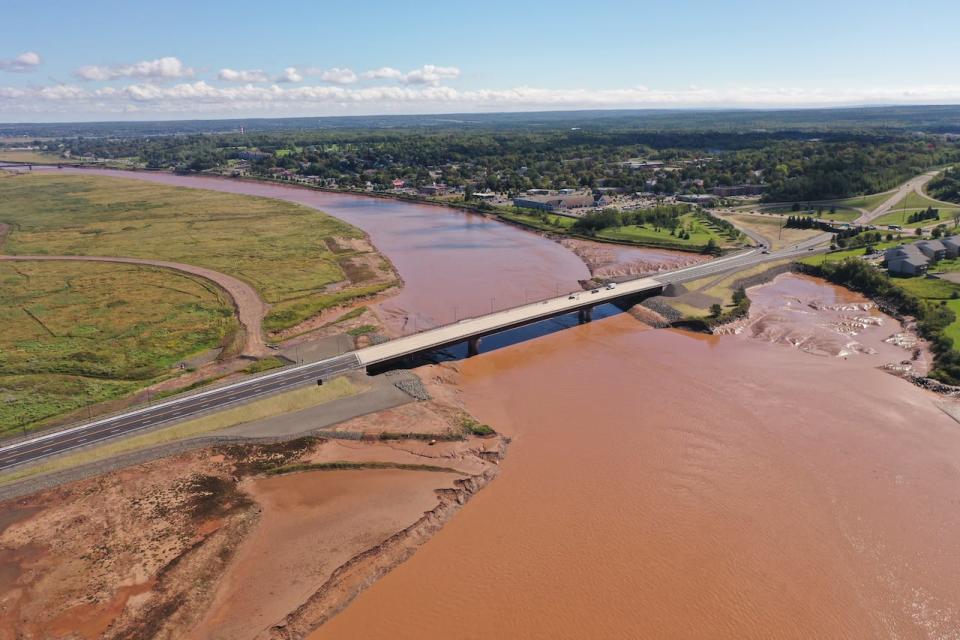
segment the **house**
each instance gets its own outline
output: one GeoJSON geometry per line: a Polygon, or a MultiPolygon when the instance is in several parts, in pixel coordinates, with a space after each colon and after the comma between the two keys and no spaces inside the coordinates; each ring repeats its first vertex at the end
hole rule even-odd
{"type": "Polygon", "coordinates": [[[947,257],[947,250],[944,244],[938,240],[924,240],[918,242],[914,245],[926,256],[934,263],[947,257]]]}
{"type": "Polygon", "coordinates": [[[931,261],[929,257],[922,252],[914,243],[910,245],[902,245],[885,250],[884,258],[887,264],[887,269],[890,274],[913,276],[923,275],[927,270],[931,261]]]}
{"type": "Polygon", "coordinates": [[[477,200],[486,201],[493,201],[496,197],[496,193],[487,191],[489,192],[476,192],[472,194],[472,198],[477,200]]]}
{"type": "Polygon", "coordinates": [[[396,189],[400,189],[406,187],[406,180],[399,178],[392,180],[392,188],[396,189]]]}
{"type": "Polygon", "coordinates": [[[942,239],[941,242],[945,248],[947,258],[953,259],[959,257],[960,257],[960,234],[942,239]]]}

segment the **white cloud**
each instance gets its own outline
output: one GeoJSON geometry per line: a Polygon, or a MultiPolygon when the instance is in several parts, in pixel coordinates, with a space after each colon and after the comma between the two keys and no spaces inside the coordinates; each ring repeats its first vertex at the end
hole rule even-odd
{"type": "Polygon", "coordinates": [[[397,69],[385,66],[374,70],[370,70],[363,73],[361,77],[368,79],[394,79],[398,80],[403,78],[405,74],[397,69]]]}
{"type": "Polygon", "coordinates": [[[303,81],[303,75],[294,67],[287,67],[276,79],[277,82],[286,83],[297,83],[303,81]]]}
{"type": "Polygon", "coordinates": [[[86,65],[75,70],[74,75],[82,80],[93,81],[111,80],[124,77],[154,79],[178,79],[194,76],[195,70],[185,66],[178,58],[169,56],[148,61],[142,61],[128,65],[101,66],[97,65],[86,65]]]}
{"type": "Polygon", "coordinates": [[[218,79],[229,82],[268,82],[268,75],[262,70],[236,70],[225,68],[218,73],[218,79]]]}
{"type": "Polygon", "coordinates": [[[148,82],[93,88],[76,85],[54,85],[43,87],[0,87],[0,113],[65,114],[91,113],[100,115],[136,112],[142,114],[179,114],[184,117],[208,114],[309,115],[377,113],[428,113],[478,111],[509,111],[592,108],[715,107],[806,107],[835,105],[960,103],[960,84],[831,90],[781,87],[688,88],[668,91],[644,87],[617,88],[602,90],[574,89],[548,89],[529,87],[465,90],[427,84],[356,86],[331,85],[267,86],[244,85],[216,86],[200,81],[165,85],[148,82]]]}
{"type": "Polygon", "coordinates": [[[316,75],[323,81],[341,85],[352,84],[358,81],[358,75],[352,70],[348,68],[335,68],[328,69],[313,69],[309,70],[311,74],[316,75]]]}
{"type": "Polygon", "coordinates": [[[407,83],[412,84],[427,84],[433,86],[439,85],[442,80],[454,79],[460,76],[460,70],[455,67],[443,67],[432,65],[424,65],[422,68],[409,72],[403,80],[407,83]]]}
{"type": "Polygon", "coordinates": [[[41,64],[41,58],[37,52],[29,51],[20,54],[11,59],[0,59],[0,71],[19,72],[26,72],[31,71],[41,64]]]}
{"type": "Polygon", "coordinates": [[[361,76],[366,79],[386,79],[395,80],[407,84],[420,84],[434,86],[439,86],[443,80],[456,79],[460,74],[460,69],[456,67],[445,67],[428,64],[405,73],[393,67],[383,67],[365,72],[361,76]]]}

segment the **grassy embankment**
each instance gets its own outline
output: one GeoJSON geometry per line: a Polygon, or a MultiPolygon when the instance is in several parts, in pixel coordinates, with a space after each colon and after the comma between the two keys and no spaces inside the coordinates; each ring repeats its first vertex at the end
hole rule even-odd
{"type": "Polygon", "coordinates": [[[822,233],[821,230],[788,228],[784,226],[785,218],[751,214],[734,214],[725,217],[738,226],[758,234],[770,241],[772,249],[776,250],[799,243],[822,233]]]}
{"type": "Polygon", "coordinates": [[[728,314],[735,311],[739,303],[735,299],[735,293],[740,283],[769,271],[777,269],[789,261],[784,260],[755,265],[731,274],[709,276],[683,284],[687,292],[676,297],[665,299],[666,303],[684,316],[685,320],[708,320],[712,314],[711,307],[715,304],[719,304],[723,313],[728,314]]]}
{"type": "Polygon", "coordinates": [[[0,486],[35,476],[76,467],[108,459],[121,454],[206,435],[216,431],[305,409],[364,392],[366,388],[355,384],[344,376],[329,381],[322,386],[309,386],[271,396],[212,414],[189,420],[167,427],[107,443],[90,449],[68,454],[37,465],[0,474],[0,486]]]}
{"type": "Polygon", "coordinates": [[[121,397],[170,375],[170,368],[187,356],[221,345],[228,345],[238,326],[231,303],[224,293],[207,281],[176,272],[140,266],[36,261],[32,262],[0,262],[0,416],[0,436],[43,425],[46,420],[92,404],[121,397]]]}
{"type": "Polygon", "coordinates": [[[77,164],[79,161],[75,159],[61,157],[59,154],[43,153],[39,151],[27,150],[18,150],[0,149],[0,161],[23,163],[52,164],[77,164]]]}
{"type": "Polygon", "coordinates": [[[939,202],[930,198],[911,192],[892,207],[890,211],[872,222],[876,225],[899,225],[911,228],[931,226],[940,223],[952,227],[954,215],[960,214],[960,206],[939,202]],[[907,219],[911,214],[926,210],[928,208],[938,209],[940,216],[940,220],[925,220],[913,223],[906,223],[907,219]]]}
{"type": "MultiPolygon", "coordinates": [[[[601,230],[591,239],[612,241],[652,247],[692,251],[702,251],[711,239],[720,247],[733,245],[730,238],[706,219],[694,213],[687,213],[680,216],[678,226],[689,229],[690,239],[683,239],[671,234],[668,229],[655,230],[651,225],[642,226],[632,225],[601,230]]],[[[554,214],[538,215],[533,212],[511,208],[498,210],[497,214],[503,219],[550,233],[574,235],[571,230],[577,219],[554,214]]]]}
{"type": "Polygon", "coordinates": [[[33,175],[0,181],[0,220],[15,227],[4,249],[11,254],[50,254],[118,256],[163,259],[211,268],[249,281],[272,307],[263,325],[268,331],[291,327],[323,310],[391,287],[395,282],[386,261],[379,264],[380,274],[350,267],[350,260],[363,252],[329,249],[327,241],[333,238],[353,239],[362,237],[360,230],[308,207],[269,199],[166,186],[99,176],[33,175]],[[336,292],[327,292],[327,286],[350,279],[350,285],[336,292]],[[378,277],[380,284],[367,284],[378,277]]]}
{"type": "MultiPolygon", "coordinates": [[[[361,238],[360,231],[312,209],[267,199],[169,187],[107,177],[33,174],[0,179],[0,219],[14,228],[2,250],[10,254],[126,256],[161,259],[209,267],[248,280],[273,307],[264,325],[269,329],[289,327],[326,308],[390,287],[395,279],[387,264],[375,255],[327,245],[328,238],[361,238]],[[379,283],[370,285],[363,279],[371,274],[347,262],[358,255],[383,264],[379,283]],[[352,284],[334,293],[325,292],[327,285],[348,279],[352,284]]],[[[37,427],[89,405],[126,396],[172,373],[170,367],[189,355],[226,343],[238,327],[230,302],[220,290],[204,280],[165,270],[93,263],[20,262],[0,264],[0,316],[4,329],[0,342],[0,435],[37,427]]]]}

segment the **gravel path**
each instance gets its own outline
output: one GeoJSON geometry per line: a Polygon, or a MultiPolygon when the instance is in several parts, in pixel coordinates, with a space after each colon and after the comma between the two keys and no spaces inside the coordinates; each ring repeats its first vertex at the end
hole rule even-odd
{"type": "MultiPolygon", "coordinates": [[[[209,269],[192,265],[158,260],[118,257],[94,256],[40,256],[0,255],[0,260],[13,261],[43,261],[47,260],[70,261],[103,262],[144,265],[170,269],[197,276],[213,282],[226,291],[233,301],[240,321],[245,330],[245,344],[242,355],[258,357],[271,353],[266,347],[262,332],[262,320],[269,307],[260,297],[252,286],[238,278],[209,269]]],[[[0,225],[0,242],[3,238],[6,225],[0,225]]]]}

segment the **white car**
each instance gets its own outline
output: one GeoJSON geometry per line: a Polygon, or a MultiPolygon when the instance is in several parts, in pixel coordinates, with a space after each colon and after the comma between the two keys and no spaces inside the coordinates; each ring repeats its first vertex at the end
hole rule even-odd
{"type": "Polygon", "coordinates": [[[608,283],[605,288],[608,290],[612,290],[616,288],[616,283],[608,283]]]}

